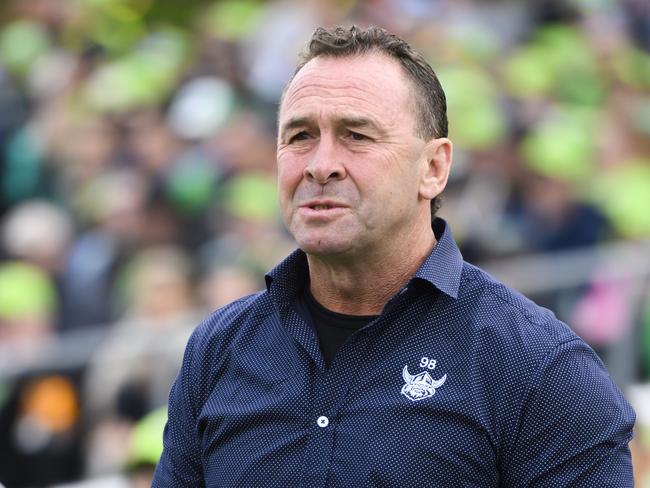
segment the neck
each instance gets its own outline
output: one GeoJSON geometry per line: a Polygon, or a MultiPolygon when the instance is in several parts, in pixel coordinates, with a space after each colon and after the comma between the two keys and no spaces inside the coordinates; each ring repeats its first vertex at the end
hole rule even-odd
{"type": "Polygon", "coordinates": [[[346,258],[308,255],[311,293],[317,301],[327,309],[340,313],[352,315],[379,315],[388,301],[407,283],[431,252],[436,243],[435,236],[429,227],[430,232],[425,233],[415,242],[411,241],[400,246],[393,246],[390,252],[377,256],[366,256],[362,259],[351,257],[346,258]]]}

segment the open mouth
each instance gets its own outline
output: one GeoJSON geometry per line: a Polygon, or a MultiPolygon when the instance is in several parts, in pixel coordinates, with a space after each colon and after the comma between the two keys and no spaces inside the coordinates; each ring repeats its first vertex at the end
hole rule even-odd
{"type": "Polygon", "coordinates": [[[329,209],[334,208],[334,207],[327,205],[314,205],[309,207],[314,210],[325,210],[329,209]]]}

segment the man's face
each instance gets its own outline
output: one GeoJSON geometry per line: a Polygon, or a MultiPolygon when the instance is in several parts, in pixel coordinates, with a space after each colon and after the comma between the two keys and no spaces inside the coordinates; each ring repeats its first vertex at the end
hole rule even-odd
{"type": "Polygon", "coordinates": [[[426,142],[416,135],[416,119],[410,84],[396,61],[379,54],[369,54],[355,57],[318,57],[306,64],[295,77],[285,95],[280,111],[277,156],[279,193],[284,222],[302,250],[315,256],[363,256],[380,255],[385,250],[394,250],[396,244],[406,245],[416,226],[429,221],[429,201],[419,194],[420,179],[426,168],[423,151],[426,142]]]}

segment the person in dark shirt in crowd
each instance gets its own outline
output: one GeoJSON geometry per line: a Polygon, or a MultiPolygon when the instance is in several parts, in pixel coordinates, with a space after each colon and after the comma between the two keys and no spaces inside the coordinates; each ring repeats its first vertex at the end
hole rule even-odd
{"type": "Polygon", "coordinates": [[[244,486],[481,486],[599,486],[633,486],[630,452],[634,413],[593,351],[555,316],[463,260],[446,222],[435,216],[452,162],[452,143],[447,137],[445,94],[429,64],[404,41],[380,28],[337,28],[316,31],[280,101],[277,159],[280,201],[285,223],[300,247],[266,276],[267,290],[240,299],[214,312],[193,334],[187,347],[181,370],[171,392],[163,453],[154,477],[153,487],[244,486]]]}

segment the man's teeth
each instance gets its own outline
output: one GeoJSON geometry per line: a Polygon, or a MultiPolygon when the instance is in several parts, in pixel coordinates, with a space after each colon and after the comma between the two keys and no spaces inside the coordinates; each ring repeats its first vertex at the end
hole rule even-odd
{"type": "Polygon", "coordinates": [[[312,208],[316,210],[323,210],[331,208],[329,205],[316,205],[312,207],[312,208]]]}

